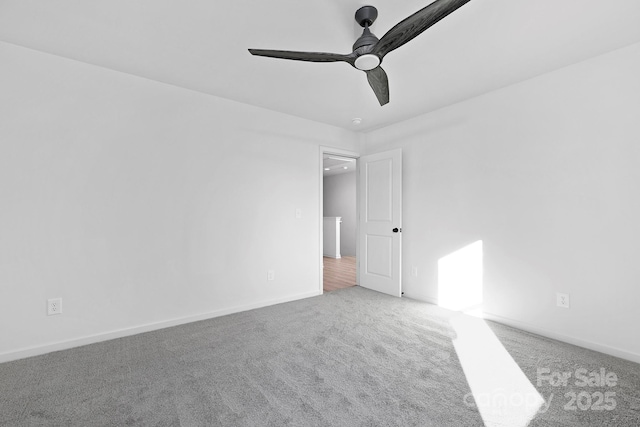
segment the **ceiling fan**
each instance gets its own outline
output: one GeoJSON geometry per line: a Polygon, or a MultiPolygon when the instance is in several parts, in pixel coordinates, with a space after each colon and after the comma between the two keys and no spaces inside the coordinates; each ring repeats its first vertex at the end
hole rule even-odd
{"type": "Polygon", "coordinates": [[[374,92],[381,106],[389,103],[389,94],[388,79],[386,73],[380,66],[385,55],[408,42],[445,17],[471,0],[436,0],[429,5],[403,20],[392,28],[379,40],[369,29],[379,14],[374,6],[364,6],[358,9],[355,14],[355,19],[364,29],[362,34],[353,45],[353,51],[349,54],[342,54],[315,52],[304,52],[256,49],[248,49],[252,55],[294,60],[317,62],[347,62],[355,68],[366,72],[368,81],[374,92]]]}

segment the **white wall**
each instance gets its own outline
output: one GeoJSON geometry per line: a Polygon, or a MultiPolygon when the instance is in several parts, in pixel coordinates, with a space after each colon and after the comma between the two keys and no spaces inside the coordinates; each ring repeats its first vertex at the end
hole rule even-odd
{"type": "Polygon", "coordinates": [[[356,172],[349,173],[341,174],[324,177],[323,182],[324,191],[323,200],[323,205],[324,215],[329,217],[342,216],[341,231],[341,256],[356,256],[356,207],[357,201],[356,196],[356,172]]]}
{"type": "Polygon", "coordinates": [[[639,258],[640,232],[640,43],[366,135],[368,153],[402,146],[404,155],[403,279],[406,296],[431,301],[438,300],[437,260],[468,244],[482,239],[484,246],[484,281],[485,311],[504,322],[640,361],[640,342],[637,331],[640,320],[640,265],[639,258]],[[571,294],[571,309],[556,308],[556,291],[571,294]],[[410,277],[411,266],[418,266],[418,278],[410,277]]]}
{"type": "MultiPolygon", "coordinates": [[[[0,361],[99,339],[314,294],[319,292],[319,145],[358,151],[360,136],[339,129],[0,43],[0,286],[3,308],[0,312],[0,361]],[[46,317],[45,300],[63,296],[64,315],[46,317]],[[265,281],[268,268],[277,271],[274,283],[265,281]],[[303,209],[303,218],[295,221],[295,208],[303,209]]],[[[437,259],[481,238],[485,244],[485,310],[503,321],[640,361],[640,342],[637,337],[640,265],[637,261],[640,219],[640,137],[640,45],[635,45],[367,135],[368,152],[404,147],[403,283],[407,297],[437,301],[437,259]],[[554,307],[556,290],[572,294],[569,311],[554,307]],[[418,278],[410,277],[410,266],[418,266],[418,278]]]]}
{"type": "Polygon", "coordinates": [[[347,131],[10,45],[0,42],[0,204],[0,285],[3,307],[0,311],[0,361],[77,344],[272,303],[319,294],[319,273],[319,145],[355,150],[358,138],[347,131]],[[63,297],[63,315],[46,317],[46,298],[63,297]],[[266,282],[268,269],[275,270],[276,281],[266,282]],[[303,219],[295,220],[295,208],[302,209],[303,219]]]}

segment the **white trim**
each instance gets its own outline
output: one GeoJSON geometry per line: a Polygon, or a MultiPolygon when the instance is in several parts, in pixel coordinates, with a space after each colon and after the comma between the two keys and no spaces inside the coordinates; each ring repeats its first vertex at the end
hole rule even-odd
{"type": "Polygon", "coordinates": [[[425,302],[434,305],[438,306],[438,299],[436,298],[426,297],[422,296],[418,298],[409,293],[405,293],[404,295],[403,293],[403,298],[413,299],[413,300],[425,302]]]}
{"type": "Polygon", "coordinates": [[[525,331],[571,344],[610,355],[635,362],[640,364],[640,354],[635,353],[602,344],[597,343],[539,328],[533,325],[490,313],[484,312],[483,317],[489,320],[525,331]]]}
{"type": "Polygon", "coordinates": [[[83,337],[36,346],[28,347],[0,354],[0,363],[2,363],[25,358],[100,342],[157,330],[180,325],[250,310],[312,297],[320,295],[317,291],[313,291],[295,295],[222,309],[190,316],[149,323],[141,325],[83,337]]]}
{"type": "Polygon", "coordinates": [[[321,154],[334,154],[338,156],[352,158],[356,159],[360,157],[360,153],[355,151],[347,150],[342,149],[328,146],[320,146],[320,150],[321,154]]]}

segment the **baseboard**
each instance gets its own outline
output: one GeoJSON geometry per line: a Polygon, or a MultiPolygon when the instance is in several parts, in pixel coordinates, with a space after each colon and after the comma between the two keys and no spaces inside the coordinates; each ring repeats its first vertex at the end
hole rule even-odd
{"type": "MultiPolygon", "coordinates": [[[[617,357],[637,363],[640,363],[640,354],[631,352],[621,349],[589,341],[540,328],[530,324],[494,314],[493,313],[483,312],[482,316],[486,319],[518,329],[545,337],[557,340],[599,352],[617,357]]],[[[413,298],[431,304],[438,305],[437,298],[422,297],[418,298],[413,298]]],[[[405,297],[412,298],[412,295],[404,295],[405,297]]]]}
{"type": "Polygon", "coordinates": [[[341,259],[341,255],[331,254],[323,254],[323,257],[326,257],[336,259],[341,259]]]}
{"type": "Polygon", "coordinates": [[[438,301],[437,298],[426,297],[424,296],[418,296],[420,297],[415,296],[411,293],[405,293],[403,290],[403,294],[402,296],[409,299],[413,299],[417,301],[425,302],[434,305],[438,305],[438,301]]]}
{"type": "Polygon", "coordinates": [[[132,327],[97,334],[43,345],[24,348],[0,354],[0,363],[31,357],[90,344],[152,331],[222,316],[264,307],[293,301],[321,295],[322,291],[315,291],[243,305],[222,309],[190,316],[149,323],[132,327]]]}
{"type": "Polygon", "coordinates": [[[435,298],[426,297],[422,299],[424,301],[431,304],[436,305],[438,305],[438,300],[435,298]]]}
{"type": "Polygon", "coordinates": [[[533,325],[508,318],[490,313],[484,312],[483,315],[484,318],[502,324],[522,330],[549,338],[564,342],[585,348],[607,354],[637,363],[640,363],[640,354],[631,352],[621,349],[562,334],[537,327],[533,325]]]}

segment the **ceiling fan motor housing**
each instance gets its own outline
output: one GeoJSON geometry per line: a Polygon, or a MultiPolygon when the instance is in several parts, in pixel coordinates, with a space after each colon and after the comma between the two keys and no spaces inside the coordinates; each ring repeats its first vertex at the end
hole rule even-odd
{"type": "Polygon", "coordinates": [[[375,55],[369,53],[369,50],[360,48],[374,45],[380,40],[369,30],[369,26],[373,24],[377,17],[378,13],[376,8],[372,6],[363,6],[356,11],[355,15],[355,19],[364,29],[362,34],[356,41],[353,46],[353,51],[355,52],[361,49],[360,54],[356,59],[354,64],[357,69],[367,71],[377,67],[381,62],[380,58],[375,55]]]}
{"type": "Polygon", "coordinates": [[[354,66],[359,70],[368,71],[373,69],[380,65],[381,59],[376,55],[371,54],[371,48],[366,49],[367,45],[372,47],[378,42],[378,38],[369,30],[369,26],[373,24],[378,16],[378,10],[372,6],[364,6],[356,11],[356,22],[365,29],[353,45],[353,51],[358,53],[358,56],[355,61],[354,66]]]}
{"type": "Polygon", "coordinates": [[[373,33],[372,34],[368,28],[369,27],[365,27],[363,33],[356,41],[353,46],[354,51],[360,47],[372,45],[378,42],[379,40],[373,33]]]}

